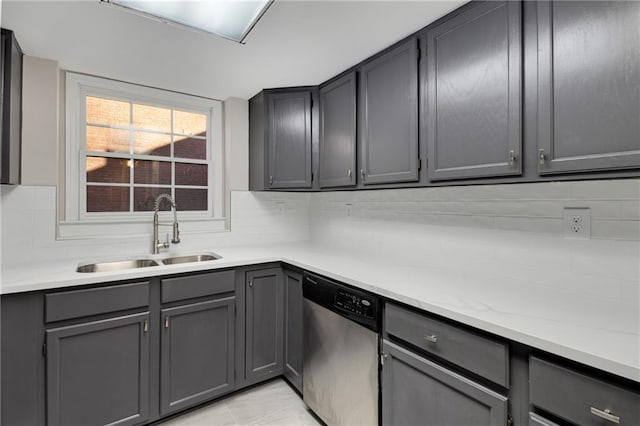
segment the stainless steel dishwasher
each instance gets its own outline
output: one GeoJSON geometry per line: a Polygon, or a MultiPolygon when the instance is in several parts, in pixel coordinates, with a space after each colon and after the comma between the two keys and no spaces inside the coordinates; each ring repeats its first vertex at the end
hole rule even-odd
{"type": "Polygon", "coordinates": [[[303,363],[303,400],[328,426],[377,426],[379,415],[379,356],[380,303],[378,296],[311,274],[305,274],[303,285],[304,354],[303,363]]]}

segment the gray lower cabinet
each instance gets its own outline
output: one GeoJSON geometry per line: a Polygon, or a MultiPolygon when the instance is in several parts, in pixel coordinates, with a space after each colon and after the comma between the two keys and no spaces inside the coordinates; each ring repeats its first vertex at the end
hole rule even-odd
{"type": "Polygon", "coordinates": [[[640,1],[583,1],[575,2],[559,1],[549,2],[537,2],[538,26],[538,169],[540,174],[634,168],[640,167],[640,54],[640,1]]]}
{"type": "Polygon", "coordinates": [[[351,72],[319,88],[320,107],[319,176],[319,184],[321,188],[352,186],[356,184],[356,72],[351,72]]]}
{"type": "Polygon", "coordinates": [[[149,417],[149,313],[145,312],[51,329],[46,332],[47,356],[47,426],[130,425],[144,423],[149,417]]]}
{"type": "Polygon", "coordinates": [[[382,377],[382,424],[392,426],[411,426],[415,425],[452,426],[468,425],[481,426],[504,426],[507,422],[507,415],[508,402],[507,398],[466,378],[391,342],[383,340],[382,350],[383,354],[382,377]]]}
{"type": "Polygon", "coordinates": [[[417,39],[413,38],[405,43],[363,65],[359,69],[360,83],[358,89],[358,123],[361,175],[362,185],[390,183],[413,182],[419,179],[418,105],[418,46],[417,39]]]}
{"type": "Polygon", "coordinates": [[[521,90],[522,70],[521,3],[516,1],[482,2],[426,31],[426,70],[427,90],[420,92],[424,95],[422,105],[427,107],[421,117],[428,142],[428,172],[430,180],[473,178],[522,174],[521,90]]]}
{"type": "Polygon", "coordinates": [[[284,306],[285,310],[284,363],[284,376],[295,386],[298,391],[302,392],[303,368],[303,316],[302,307],[303,303],[302,284],[302,274],[285,269],[283,272],[284,278],[285,301],[284,306]]]}
{"type": "Polygon", "coordinates": [[[208,400],[232,390],[235,383],[234,364],[235,297],[231,296],[218,299],[164,309],[161,312],[161,350],[160,411],[163,416],[183,409],[189,406],[208,400]]]}
{"type": "Polygon", "coordinates": [[[578,371],[532,355],[529,360],[529,400],[532,405],[567,421],[582,426],[598,426],[610,424],[631,425],[640,425],[640,392],[638,388],[633,389],[596,378],[578,371]]]}
{"type": "Polygon", "coordinates": [[[558,426],[556,423],[549,420],[537,414],[533,413],[529,413],[529,426],[558,426]]]}
{"type": "Polygon", "coordinates": [[[283,370],[284,334],[284,289],[281,268],[270,268],[261,270],[248,271],[245,278],[246,308],[245,377],[249,383],[253,383],[282,374],[283,370]]]}

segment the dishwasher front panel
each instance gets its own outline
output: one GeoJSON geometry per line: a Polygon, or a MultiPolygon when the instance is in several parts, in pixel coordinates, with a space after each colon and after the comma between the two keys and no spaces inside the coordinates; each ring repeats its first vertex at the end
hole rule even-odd
{"type": "Polygon", "coordinates": [[[303,400],[328,426],[378,426],[378,334],[311,301],[304,298],[303,312],[304,331],[303,400]]]}

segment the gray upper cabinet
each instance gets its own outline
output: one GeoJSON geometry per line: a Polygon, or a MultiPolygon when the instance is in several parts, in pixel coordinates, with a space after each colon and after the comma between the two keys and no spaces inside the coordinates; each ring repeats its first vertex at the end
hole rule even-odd
{"type": "Polygon", "coordinates": [[[284,354],[284,376],[302,393],[303,349],[303,316],[302,307],[303,303],[302,284],[302,275],[296,272],[284,270],[285,302],[285,334],[284,341],[285,345],[284,354]]]}
{"type": "Polygon", "coordinates": [[[427,90],[423,92],[423,106],[426,113],[422,115],[423,127],[426,131],[428,150],[428,173],[431,180],[474,178],[522,174],[521,88],[522,68],[521,3],[514,1],[481,3],[428,30],[426,34],[426,70],[427,90]]]}
{"type": "Polygon", "coordinates": [[[1,76],[0,97],[0,124],[1,132],[0,167],[0,184],[19,184],[21,179],[21,146],[22,102],[22,78],[23,54],[13,32],[9,30],[1,29],[0,55],[2,62],[0,69],[1,76]]]}
{"type": "Polygon", "coordinates": [[[392,343],[383,340],[382,393],[382,424],[392,426],[432,425],[447,426],[473,425],[478,426],[504,426],[507,422],[507,398],[449,370],[392,343]]]}
{"type": "Polygon", "coordinates": [[[312,165],[311,114],[311,94],[308,90],[300,92],[272,93],[266,93],[267,109],[267,132],[269,151],[269,169],[268,176],[269,188],[312,188],[312,165]]]}
{"type": "Polygon", "coordinates": [[[365,64],[359,69],[360,81],[358,92],[358,123],[361,176],[362,185],[390,183],[412,182],[419,180],[418,105],[418,40],[414,38],[365,64]]]}
{"type": "Polygon", "coordinates": [[[245,377],[249,383],[253,383],[282,374],[283,370],[284,298],[282,271],[279,267],[246,272],[246,320],[245,377]]]}
{"type": "Polygon", "coordinates": [[[547,2],[537,2],[538,16],[538,114],[539,174],[581,171],[610,170],[640,167],[640,41],[640,1],[613,1],[547,2]]]}
{"type": "Polygon", "coordinates": [[[317,154],[317,139],[314,143],[314,131],[311,126],[315,120],[317,128],[317,113],[313,109],[313,100],[318,91],[314,88],[289,89],[266,89],[249,100],[249,189],[256,191],[275,189],[311,189],[313,185],[313,159],[317,154]]]}
{"type": "Polygon", "coordinates": [[[320,106],[320,125],[319,184],[321,188],[351,186],[356,185],[356,73],[352,72],[320,88],[319,92],[320,106]]]}
{"type": "Polygon", "coordinates": [[[140,313],[125,316],[51,329],[46,332],[47,360],[47,426],[99,425],[111,424],[130,425],[142,423],[149,418],[149,313],[140,313]]]}
{"type": "Polygon", "coordinates": [[[162,416],[213,398],[234,389],[234,339],[235,297],[231,296],[162,310],[161,355],[160,410],[162,416]]]}

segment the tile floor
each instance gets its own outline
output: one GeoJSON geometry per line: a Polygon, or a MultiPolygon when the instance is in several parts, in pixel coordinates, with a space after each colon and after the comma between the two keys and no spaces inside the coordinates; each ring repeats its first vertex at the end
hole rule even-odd
{"type": "Polygon", "coordinates": [[[161,426],[231,426],[250,425],[295,426],[317,426],[321,424],[310,412],[297,393],[281,378],[225,398],[219,401],[161,423],[161,426]]]}

